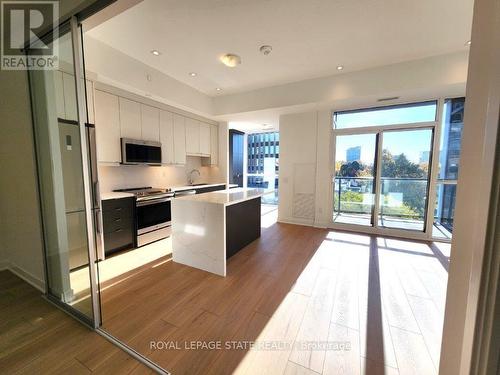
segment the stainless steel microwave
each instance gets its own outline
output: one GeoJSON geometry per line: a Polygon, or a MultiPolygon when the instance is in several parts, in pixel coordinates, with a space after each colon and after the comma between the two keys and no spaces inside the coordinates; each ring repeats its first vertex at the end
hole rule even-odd
{"type": "Polygon", "coordinates": [[[137,140],[125,138],[121,138],[121,144],[122,164],[136,164],[161,165],[161,143],[159,142],[137,140]]]}

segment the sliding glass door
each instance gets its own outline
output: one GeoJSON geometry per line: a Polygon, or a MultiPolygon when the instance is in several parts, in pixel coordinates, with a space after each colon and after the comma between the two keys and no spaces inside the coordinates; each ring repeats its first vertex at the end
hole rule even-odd
{"type": "Polygon", "coordinates": [[[90,150],[91,141],[85,102],[85,84],[80,41],[80,31],[74,18],[59,27],[57,34],[50,33],[43,42],[47,44],[58,44],[58,69],[29,71],[30,88],[31,94],[39,192],[43,230],[46,276],[46,290],[48,298],[91,326],[98,326],[100,313],[97,289],[95,254],[96,246],[94,204],[90,150]]]}
{"type": "Polygon", "coordinates": [[[434,135],[438,121],[437,101],[355,111],[339,112],[334,114],[334,152],[333,211],[333,224],[341,229],[369,228],[365,230],[403,235],[410,232],[424,237],[430,203],[429,197],[434,135]]]}
{"type": "Polygon", "coordinates": [[[335,167],[334,190],[334,220],[340,223],[353,224],[367,226],[373,226],[373,213],[375,201],[375,167],[377,140],[377,134],[360,134],[356,135],[348,135],[336,137],[335,144],[335,167]]]}
{"type": "Polygon", "coordinates": [[[378,227],[411,230],[424,232],[427,214],[430,167],[430,158],[432,150],[433,129],[427,129],[411,130],[385,131],[381,133],[381,146],[382,154],[379,162],[380,184],[378,219],[378,227]]]}

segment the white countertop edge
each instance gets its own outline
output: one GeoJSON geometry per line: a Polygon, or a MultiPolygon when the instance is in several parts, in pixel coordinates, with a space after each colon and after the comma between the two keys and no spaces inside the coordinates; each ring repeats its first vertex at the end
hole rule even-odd
{"type": "Polygon", "coordinates": [[[229,202],[228,202],[221,204],[225,206],[229,206],[246,201],[258,198],[260,198],[265,194],[260,194],[249,197],[244,198],[229,202]]]}
{"type": "Polygon", "coordinates": [[[176,191],[193,190],[211,187],[219,186],[224,185],[228,185],[225,183],[213,183],[215,184],[196,185],[189,185],[173,187],[172,186],[171,191],[175,192],[176,191]]]}
{"type": "Polygon", "coordinates": [[[174,204],[179,201],[195,203],[210,204],[220,205],[224,206],[228,206],[232,205],[253,199],[261,198],[265,193],[264,189],[250,188],[246,188],[245,191],[237,191],[233,192],[233,190],[239,190],[237,189],[228,189],[205,193],[187,196],[176,198],[173,200],[174,204]],[[248,193],[251,192],[250,196],[246,195],[241,197],[234,197],[235,195],[243,193],[248,193]],[[223,193],[233,195],[233,197],[227,197],[224,201],[223,193]]]}
{"type": "Polygon", "coordinates": [[[122,192],[107,192],[105,193],[101,193],[100,196],[101,200],[105,200],[118,199],[123,198],[134,197],[134,194],[130,193],[122,192]]]}

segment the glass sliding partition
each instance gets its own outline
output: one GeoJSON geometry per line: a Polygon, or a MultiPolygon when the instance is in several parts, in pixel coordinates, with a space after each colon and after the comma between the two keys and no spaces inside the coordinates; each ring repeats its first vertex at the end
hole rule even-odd
{"type": "Polygon", "coordinates": [[[429,171],[433,129],[419,129],[418,130],[384,131],[382,141],[382,156],[380,162],[380,198],[378,223],[380,227],[424,231],[428,197],[429,171]]]}
{"type": "Polygon", "coordinates": [[[59,30],[59,38],[54,40],[51,35],[47,36],[49,43],[58,43],[58,70],[30,70],[29,75],[33,116],[34,138],[36,151],[38,180],[44,243],[47,293],[48,297],[88,324],[94,326],[96,314],[95,282],[91,252],[95,249],[90,199],[88,141],[85,125],[87,121],[82,82],[83,72],[79,63],[75,64],[79,55],[74,49],[76,20],[62,24],[59,30]]]}
{"type": "Polygon", "coordinates": [[[369,226],[373,225],[372,215],[374,204],[374,171],[376,151],[377,134],[363,134],[361,135],[349,135],[336,137],[336,145],[334,187],[334,221],[339,223],[354,224],[369,226]]]}

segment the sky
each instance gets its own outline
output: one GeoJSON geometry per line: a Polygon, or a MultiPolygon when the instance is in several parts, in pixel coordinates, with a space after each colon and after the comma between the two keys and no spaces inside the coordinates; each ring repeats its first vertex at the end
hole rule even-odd
{"type": "MultiPolygon", "coordinates": [[[[391,108],[391,109],[366,112],[343,113],[338,115],[336,123],[337,128],[353,128],[367,126],[414,123],[435,120],[436,106],[434,102],[430,103],[431,104],[414,107],[391,108]]],[[[383,148],[388,150],[394,155],[398,155],[404,153],[412,162],[419,163],[421,152],[429,151],[431,146],[432,131],[428,128],[408,131],[386,131],[383,135],[383,148]]],[[[361,162],[368,164],[373,164],[375,150],[376,134],[364,134],[362,135],[353,135],[337,136],[336,143],[336,160],[346,160],[346,150],[351,147],[362,146],[361,157],[361,162]]]]}

